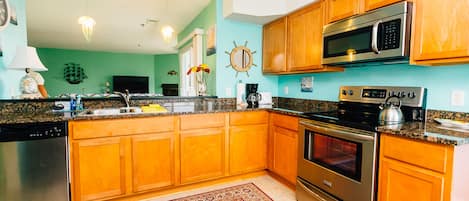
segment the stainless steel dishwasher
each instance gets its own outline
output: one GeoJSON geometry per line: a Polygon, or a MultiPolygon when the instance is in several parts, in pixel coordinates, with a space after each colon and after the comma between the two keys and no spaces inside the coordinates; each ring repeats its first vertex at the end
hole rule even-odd
{"type": "Polygon", "coordinates": [[[70,200],[69,186],[68,167],[67,126],[67,122],[49,122],[45,123],[11,124],[0,125],[0,201],[66,201],[70,200]]]}

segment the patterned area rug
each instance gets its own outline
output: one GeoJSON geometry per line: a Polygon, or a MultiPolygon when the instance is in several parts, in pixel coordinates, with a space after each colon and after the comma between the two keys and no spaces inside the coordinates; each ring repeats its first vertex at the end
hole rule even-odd
{"type": "Polygon", "coordinates": [[[255,184],[251,183],[246,184],[238,185],[208,192],[185,197],[171,200],[169,201],[273,201],[269,196],[259,189],[255,184]]]}

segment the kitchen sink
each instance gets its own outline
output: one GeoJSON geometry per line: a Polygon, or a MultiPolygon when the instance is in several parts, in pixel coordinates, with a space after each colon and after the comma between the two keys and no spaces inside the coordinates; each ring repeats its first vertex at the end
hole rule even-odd
{"type": "Polygon", "coordinates": [[[137,114],[141,114],[142,112],[141,108],[137,107],[123,107],[119,108],[108,108],[102,109],[86,110],[78,114],[78,116],[96,116],[115,115],[120,115],[137,114]]]}

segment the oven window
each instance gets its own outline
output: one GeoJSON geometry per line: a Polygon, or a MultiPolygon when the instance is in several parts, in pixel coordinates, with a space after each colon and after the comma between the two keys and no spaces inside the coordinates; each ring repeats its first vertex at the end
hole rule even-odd
{"type": "Polygon", "coordinates": [[[324,58],[334,57],[339,56],[345,56],[351,54],[356,54],[360,53],[371,52],[371,40],[372,26],[359,29],[330,36],[324,38],[324,58]]]}
{"type": "Polygon", "coordinates": [[[325,135],[316,133],[310,131],[306,131],[305,140],[305,159],[313,162],[333,171],[348,177],[357,181],[361,181],[361,172],[362,150],[362,144],[360,143],[325,135]]]}

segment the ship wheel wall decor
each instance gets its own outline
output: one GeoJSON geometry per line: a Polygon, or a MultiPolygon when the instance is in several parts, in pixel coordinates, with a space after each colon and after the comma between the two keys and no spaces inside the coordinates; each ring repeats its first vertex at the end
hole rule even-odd
{"type": "Polygon", "coordinates": [[[224,52],[230,56],[230,64],[225,67],[229,68],[227,67],[232,67],[236,72],[236,76],[237,78],[239,72],[246,72],[248,77],[249,77],[249,73],[247,72],[251,69],[252,65],[257,67],[257,65],[253,63],[253,54],[257,53],[256,52],[256,51],[251,52],[251,51],[247,46],[248,42],[246,40],[244,45],[240,45],[238,46],[235,41],[233,41],[234,47],[231,52],[226,51],[224,52]]]}

